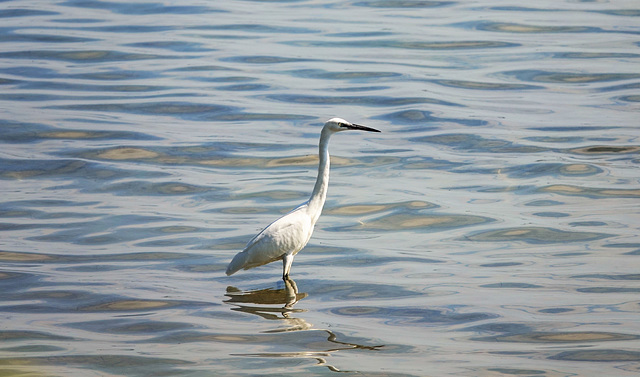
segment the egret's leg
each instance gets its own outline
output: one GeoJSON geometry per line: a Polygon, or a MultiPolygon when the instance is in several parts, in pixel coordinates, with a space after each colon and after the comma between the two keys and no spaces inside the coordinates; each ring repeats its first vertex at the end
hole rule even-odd
{"type": "Polygon", "coordinates": [[[289,276],[290,270],[293,262],[294,256],[295,255],[289,254],[285,254],[283,257],[283,280],[287,280],[289,276]]]}

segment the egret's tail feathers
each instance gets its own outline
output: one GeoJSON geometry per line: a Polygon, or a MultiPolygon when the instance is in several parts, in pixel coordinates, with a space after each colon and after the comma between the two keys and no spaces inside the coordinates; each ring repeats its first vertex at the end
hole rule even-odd
{"type": "Polygon", "coordinates": [[[237,254],[236,254],[232,261],[229,264],[226,270],[226,275],[229,276],[233,274],[241,269],[245,267],[247,260],[248,256],[248,252],[241,252],[237,254]]]}

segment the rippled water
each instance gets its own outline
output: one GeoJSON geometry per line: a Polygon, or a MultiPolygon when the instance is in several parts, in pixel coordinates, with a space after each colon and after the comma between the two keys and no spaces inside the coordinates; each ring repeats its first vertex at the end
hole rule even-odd
{"type": "Polygon", "coordinates": [[[0,373],[4,376],[95,376],[328,375],[337,372],[374,376],[630,376],[640,374],[640,250],[639,223],[640,6],[636,1],[345,1],[20,1],[0,2],[0,174],[3,196],[0,203],[0,373]],[[233,255],[262,227],[307,198],[315,179],[317,139],[322,122],[334,115],[383,130],[381,134],[345,133],[332,138],[333,168],[328,200],[310,244],[295,258],[292,283],[281,282],[279,262],[227,277],[223,271],[233,255]]]}

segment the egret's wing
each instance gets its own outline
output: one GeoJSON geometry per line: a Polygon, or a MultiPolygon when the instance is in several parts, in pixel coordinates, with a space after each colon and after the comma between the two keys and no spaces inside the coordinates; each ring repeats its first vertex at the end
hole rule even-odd
{"type": "Polygon", "coordinates": [[[237,254],[227,268],[227,275],[230,275],[241,269],[248,269],[266,264],[282,258],[284,254],[298,251],[304,247],[309,240],[313,227],[311,219],[302,206],[275,221],[264,229],[249,242],[243,251],[237,254]]]}

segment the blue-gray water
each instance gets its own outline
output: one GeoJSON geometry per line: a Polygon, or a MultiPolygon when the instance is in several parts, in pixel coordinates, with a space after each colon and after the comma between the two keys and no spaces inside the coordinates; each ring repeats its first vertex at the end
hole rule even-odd
{"type": "Polygon", "coordinates": [[[640,128],[640,4],[636,1],[303,1],[0,1],[0,376],[176,376],[331,375],[338,372],[370,376],[634,376],[640,374],[640,128]],[[332,138],[333,165],[328,200],[310,244],[296,257],[291,274],[297,286],[282,283],[280,262],[226,277],[225,265],[258,230],[308,197],[315,179],[317,140],[321,124],[333,115],[383,130],[381,134],[346,132],[332,138]]]}

